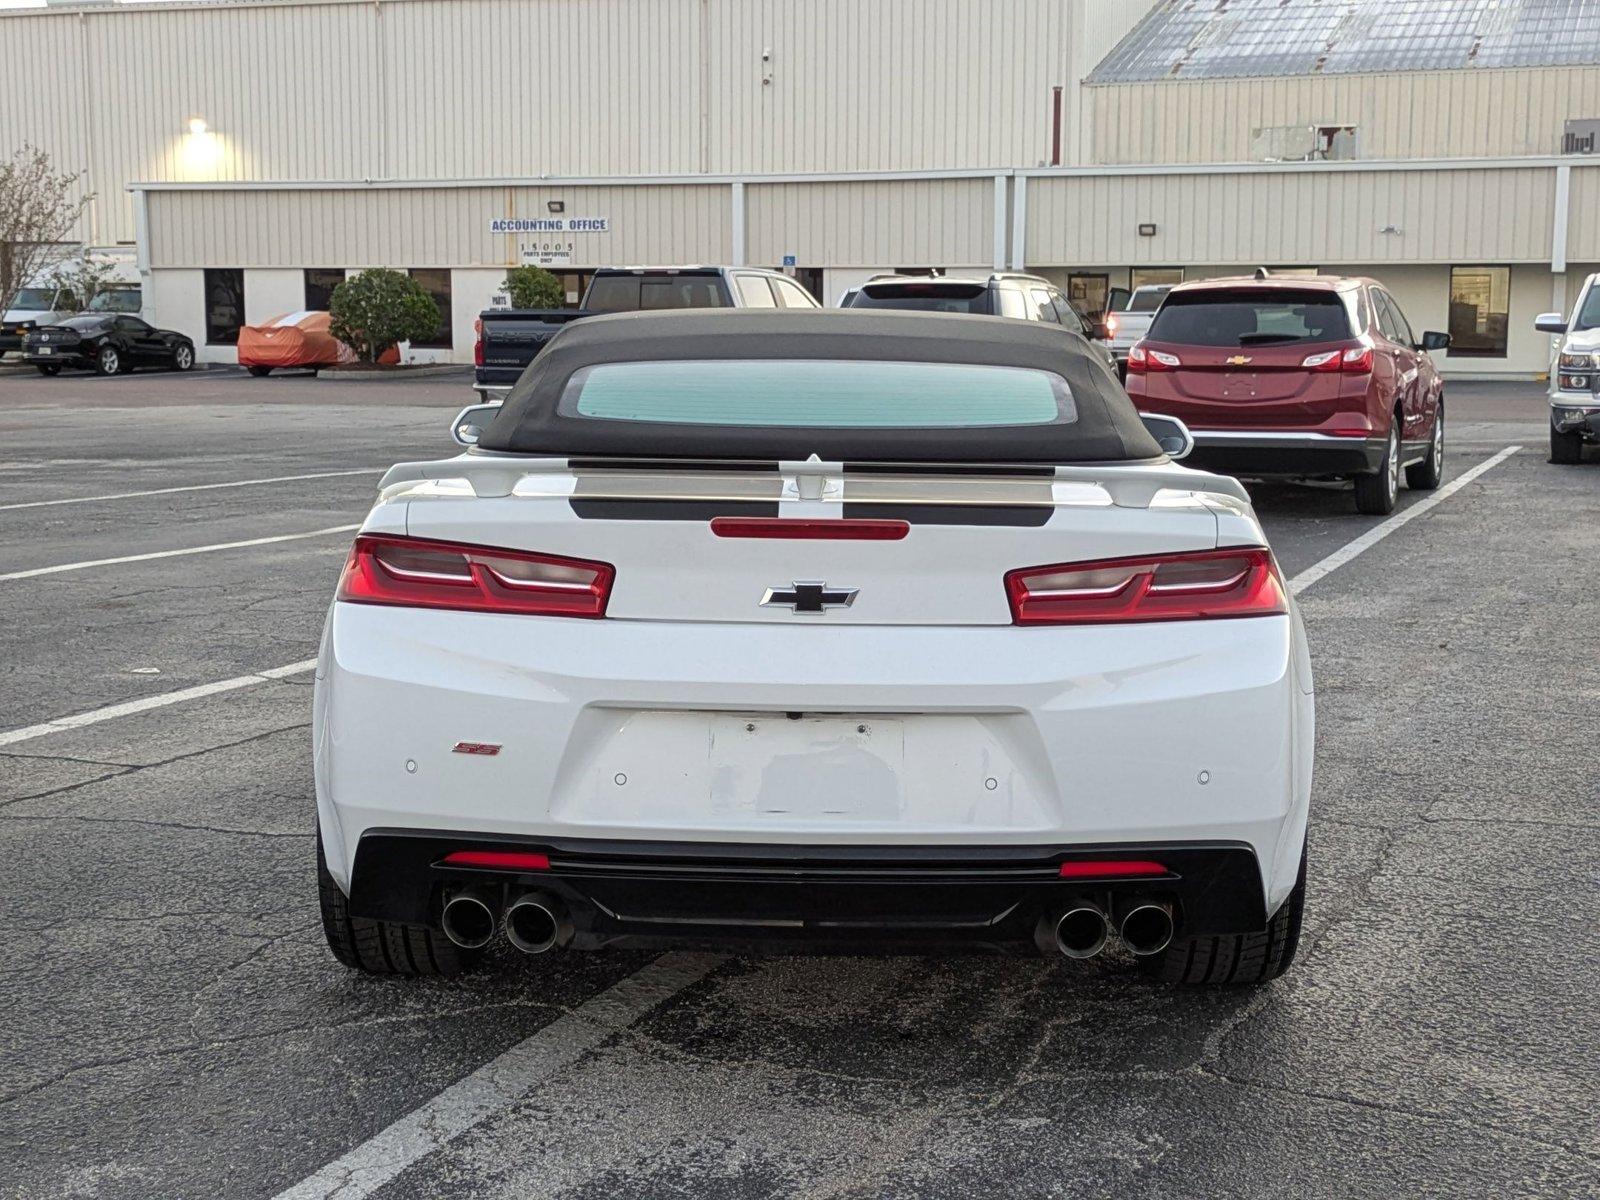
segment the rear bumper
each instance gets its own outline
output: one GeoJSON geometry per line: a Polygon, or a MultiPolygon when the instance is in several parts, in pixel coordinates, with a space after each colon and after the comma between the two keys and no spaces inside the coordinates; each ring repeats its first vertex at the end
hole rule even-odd
{"type": "Polygon", "coordinates": [[[58,350],[46,356],[32,350],[24,350],[23,357],[25,361],[32,364],[47,365],[85,369],[93,367],[95,361],[93,357],[74,347],[69,349],[58,350]]]}
{"type": "Polygon", "coordinates": [[[1236,475],[1309,477],[1369,473],[1381,469],[1387,448],[1385,437],[1354,438],[1315,433],[1192,429],[1196,447],[1185,464],[1236,475]]]}
{"type": "Polygon", "coordinates": [[[714,844],[725,847],[898,848],[937,856],[974,847],[1079,847],[1221,843],[1248,847],[1268,904],[1275,907],[1293,886],[1309,801],[1313,717],[1308,658],[1294,617],[1080,628],[816,626],[564,620],[334,604],[318,666],[314,725],[317,796],[329,870],[348,891],[362,841],[375,831],[450,830],[493,841],[714,844]],[[783,734],[787,712],[845,724],[847,733],[810,752],[783,734]],[[720,750],[728,725],[756,730],[747,749],[720,750]],[[886,726],[905,752],[872,756],[886,726]],[[492,757],[456,751],[457,741],[502,746],[492,757]]]}
{"type": "Polygon", "coordinates": [[[420,925],[437,925],[446,892],[464,886],[477,887],[497,906],[519,892],[533,889],[554,900],[572,922],[574,948],[746,945],[799,951],[904,949],[1032,950],[1041,920],[1087,898],[1113,913],[1133,901],[1171,904],[1179,936],[1249,932],[1264,929],[1268,916],[1256,854],[1246,845],[1146,843],[1100,847],[958,847],[730,845],[495,838],[439,831],[376,829],[361,836],[349,895],[353,915],[420,925]],[[1061,878],[1062,863],[1109,856],[1156,861],[1169,869],[1160,877],[1090,882],[1061,878]],[[513,850],[546,854],[550,869],[514,872],[440,865],[447,853],[464,849],[513,850]]]}
{"type": "Polygon", "coordinates": [[[503,402],[511,389],[511,384],[486,383],[475,382],[472,389],[479,395],[481,403],[490,403],[503,402]]]}

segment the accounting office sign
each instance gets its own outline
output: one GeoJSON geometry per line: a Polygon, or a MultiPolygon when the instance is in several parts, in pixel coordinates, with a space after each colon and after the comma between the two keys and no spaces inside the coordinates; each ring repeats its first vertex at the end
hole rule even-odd
{"type": "Polygon", "coordinates": [[[544,266],[567,266],[573,263],[575,244],[574,235],[590,233],[608,233],[611,229],[608,217],[552,215],[544,218],[497,218],[489,220],[489,232],[493,234],[516,235],[519,239],[519,261],[524,264],[544,266]]]}

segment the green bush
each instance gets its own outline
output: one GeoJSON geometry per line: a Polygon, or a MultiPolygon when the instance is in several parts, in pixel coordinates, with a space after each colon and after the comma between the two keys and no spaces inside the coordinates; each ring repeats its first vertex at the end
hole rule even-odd
{"type": "Polygon", "coordinates": [[[417,282],[404,272],[379,267],[361,271],[335,286],[330,303],[331,333],[351,347],[362,362],[376,362],[386,351],[400,342],[430,339],[440,330],[441,317],[437,304],[417,282]]]}
{"type": "Polygon", "coordinates": [[[565,299],[564,291],[558,279],[551,273],[537,266],[528,265],[514,268],[507,271],[502,287],[509,295],[512,307],[518,309],[552,309],[564,307],[565,299]]]}

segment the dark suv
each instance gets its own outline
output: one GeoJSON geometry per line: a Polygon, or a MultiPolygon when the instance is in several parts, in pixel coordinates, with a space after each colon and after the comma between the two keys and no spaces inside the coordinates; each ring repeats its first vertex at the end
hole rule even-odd
{"type": "Polygon", "coordinates": [[[1093,322],[1077,311],[1055,285],[1042,277],[1019,273],[996,273],[984,278],[897,276],[877,278],[862,285],[851,297],[848,308],[892,309],[1006,317],[1057,324],[1084,335],[1114,370],[1116,364],[1109,348],[1109,332],[1104,324],[1093,322]]]}
{"type": "Polygon", "coordinates": [[[1395,507],[1402,469],[1411,488],[1437,488],[1443,471],[1444,386],[1428,352],[1448,346],[1448,335],[1428,331],[1418,339],[1394,299],[1378,282],[1362,278],[1260,276],[1180,284],[1166,295],[1146,335],[1129,352],[1126,389],[1140,410],[1180,418],[1190,427],[1196,445],[1189,464],[1246,476],[1344,477],[1353,479],[1358,510],[1381,515],[1395,507]]]}

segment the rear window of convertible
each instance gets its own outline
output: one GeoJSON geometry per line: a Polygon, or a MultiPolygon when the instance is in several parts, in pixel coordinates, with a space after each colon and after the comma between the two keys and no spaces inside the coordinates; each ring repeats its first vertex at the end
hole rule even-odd
{"type": "Polygon", "coordinates": [[[985,365],[867,360],[774,359],[599,363],[576,371],[567,382],[558,409],[564,415],[607,420],[687,425],[783,428],[943,429],[1073,424],[1078,416],[1069,385],[1060,375],[1038,369],[985,365]]]}

